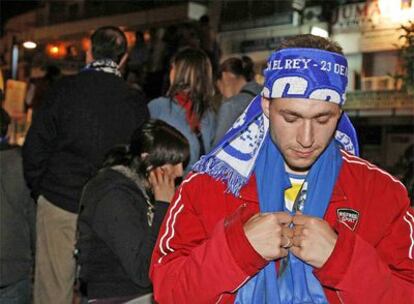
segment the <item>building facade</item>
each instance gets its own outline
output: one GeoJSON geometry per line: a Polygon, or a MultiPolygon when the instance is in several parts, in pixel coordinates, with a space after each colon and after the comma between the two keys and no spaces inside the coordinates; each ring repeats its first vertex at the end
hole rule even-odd
{"type": "MultiPolygon", "coordinates": [[[[39,46],[33,50],[21,50],[17,78],[22,80],[43,75],[41,67],[51,63],[59,65],[66,74],[77,72],[83,66],[90,33],[99,26],[112,25],[121,27],[126,31],[131,48],[136,44],[134,33],[138,30],[143,32],[153,45],[150,51],[153,56],[167,39],[174,40],[175,36],[168,37],[170,29],[179,24],[197,21],[203,14],[210,14],[213,29],[217,31],[222,60],[232,56],[248,55],[255,61],[258,75],[265,66],[268,55],[284,38],[317,30],[328,35],[340,43],[349,62],[349,91],[345,108],[358,130],[362,156],[381,166],[392,170],[397,167],[409,147],[414,144],[414,90],[408,87],[404,90],[400,75],[409,73],[401,56],[401,49],[408,41],[399,37],[406,33],[400,26],[414,24],[414,0],[326,1],[301,0],[283,1],[257,1],[253,0],[235,1],[155,1],[114,2],[77,0],[67,1],[43,1],[38,9],[13,18],[7,24],[0,45],[3,73],[10,69],[13,45],[26,40],[34,40],[39,46]]],[[[150,69],[157,69],[159,65],[167,62],[149,63],[150,69]]]]}
{"type": "MultiPolygon", "coordinates": [[[[267,57],[275,46],[285,37],[313,32],[315,28],[327,34],[341,45],[349,63],[349,80],[347,102],[345,109],[350,116],[358,131],[362,156],[398,175],[399,164],[403,162],[404,154],[414,143],[414,88],[404,89],[399,74],[414,72],[405,70],[404,63],[401,57],[401,48],[408,41],[400,37],[407,33],[400,27],[404,25],[409,27],[414,20],[414,1],[398,0],[380,0],[376,1],[347,1],[344,5],[334,1],[306,1],[305,5],[297,4],[295,0],[288,6],[279,6],[280,2],[274,0],[273,15],[264,13],[253,21],[252,16],[236,21],[223,20],[219,37],[223,53],[223,58],[234,56],[248,55],[256,62],[258,74],[264,68],[267,57]]],[[[252,10],[258,7],[251,0],[252,10]]]]}

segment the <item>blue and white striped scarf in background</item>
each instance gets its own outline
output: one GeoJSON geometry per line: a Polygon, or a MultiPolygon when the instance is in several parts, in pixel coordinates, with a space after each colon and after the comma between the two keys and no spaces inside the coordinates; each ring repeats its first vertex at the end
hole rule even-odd
{"type": "Polygon", "coordinates": [[[109,73],[111,73],[119,77],[123,77],[120,71],[119,70],[118,64],[112,60],[108,59],[101,59],[92,62],[86,65],[82,70],[83,71],[93,70],[98,71],[109,73]]]}

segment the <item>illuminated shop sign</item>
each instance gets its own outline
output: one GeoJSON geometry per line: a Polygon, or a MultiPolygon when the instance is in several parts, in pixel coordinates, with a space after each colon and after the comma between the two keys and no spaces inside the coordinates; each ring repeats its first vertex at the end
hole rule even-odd
{"type": "Polygon", "coordinates": [[[377,0],[373,1],[369,1],[362,3],[349,4],[341,6],[337,9],[333,19],[333,30],[345,30],[369,27],[381,28],[386,27],[397,27],[403,23],[410,21],[414,21],[414,0],[377,0]]]}

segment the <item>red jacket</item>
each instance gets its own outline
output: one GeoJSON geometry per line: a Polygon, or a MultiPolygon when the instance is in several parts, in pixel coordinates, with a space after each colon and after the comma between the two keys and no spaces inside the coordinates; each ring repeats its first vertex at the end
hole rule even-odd
{"type": "MultiPolygon", "coordinates": [[[[361,159],[343,152],[343,165],[324,218],[339,234],[333,253],[322,267],[313,271],[323,286],[329,303],[414,303],[414,263],[413,259],[414,235],[414,212],[409,206],[409,200],[404,186],[389,174],[361,159]]],[[[255,179],[251,178],[241,191],[239,199],[225,192],[226,187],[224,183],[216,181],[206,174],[193,173],[188,176],[175,195],[163,223],[153,255],[150,273],[154,286],[155,300],[160,303],[233,303],[237,289],[264,267],[267,263],[252,247],[245,236],[242,225],[259,210],[255,179]]]]}

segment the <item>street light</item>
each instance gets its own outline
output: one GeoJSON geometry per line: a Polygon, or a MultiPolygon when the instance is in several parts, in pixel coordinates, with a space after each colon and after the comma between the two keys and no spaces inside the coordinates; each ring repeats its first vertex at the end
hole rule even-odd
{"type": "Polygon", "coordinates": [[[29,41],[22,42],[24,43],[22,44],[24,48],[29,49],[35,49],[37,46],[38,45],[34,42],[29,40],[29,41]]]}
{"type": "MultiPolygon", "coordinates": [[[[18,40],[16,36],[12,36],[12,42],[11,63],[11,71],[12,79],[17,79],[18,64],[19,58],[19,44],[18,40]]],[[[35,49],[38,45],[34,42],[29,40],[22,42],[22,46],[27,49],[35,49]]]]}

